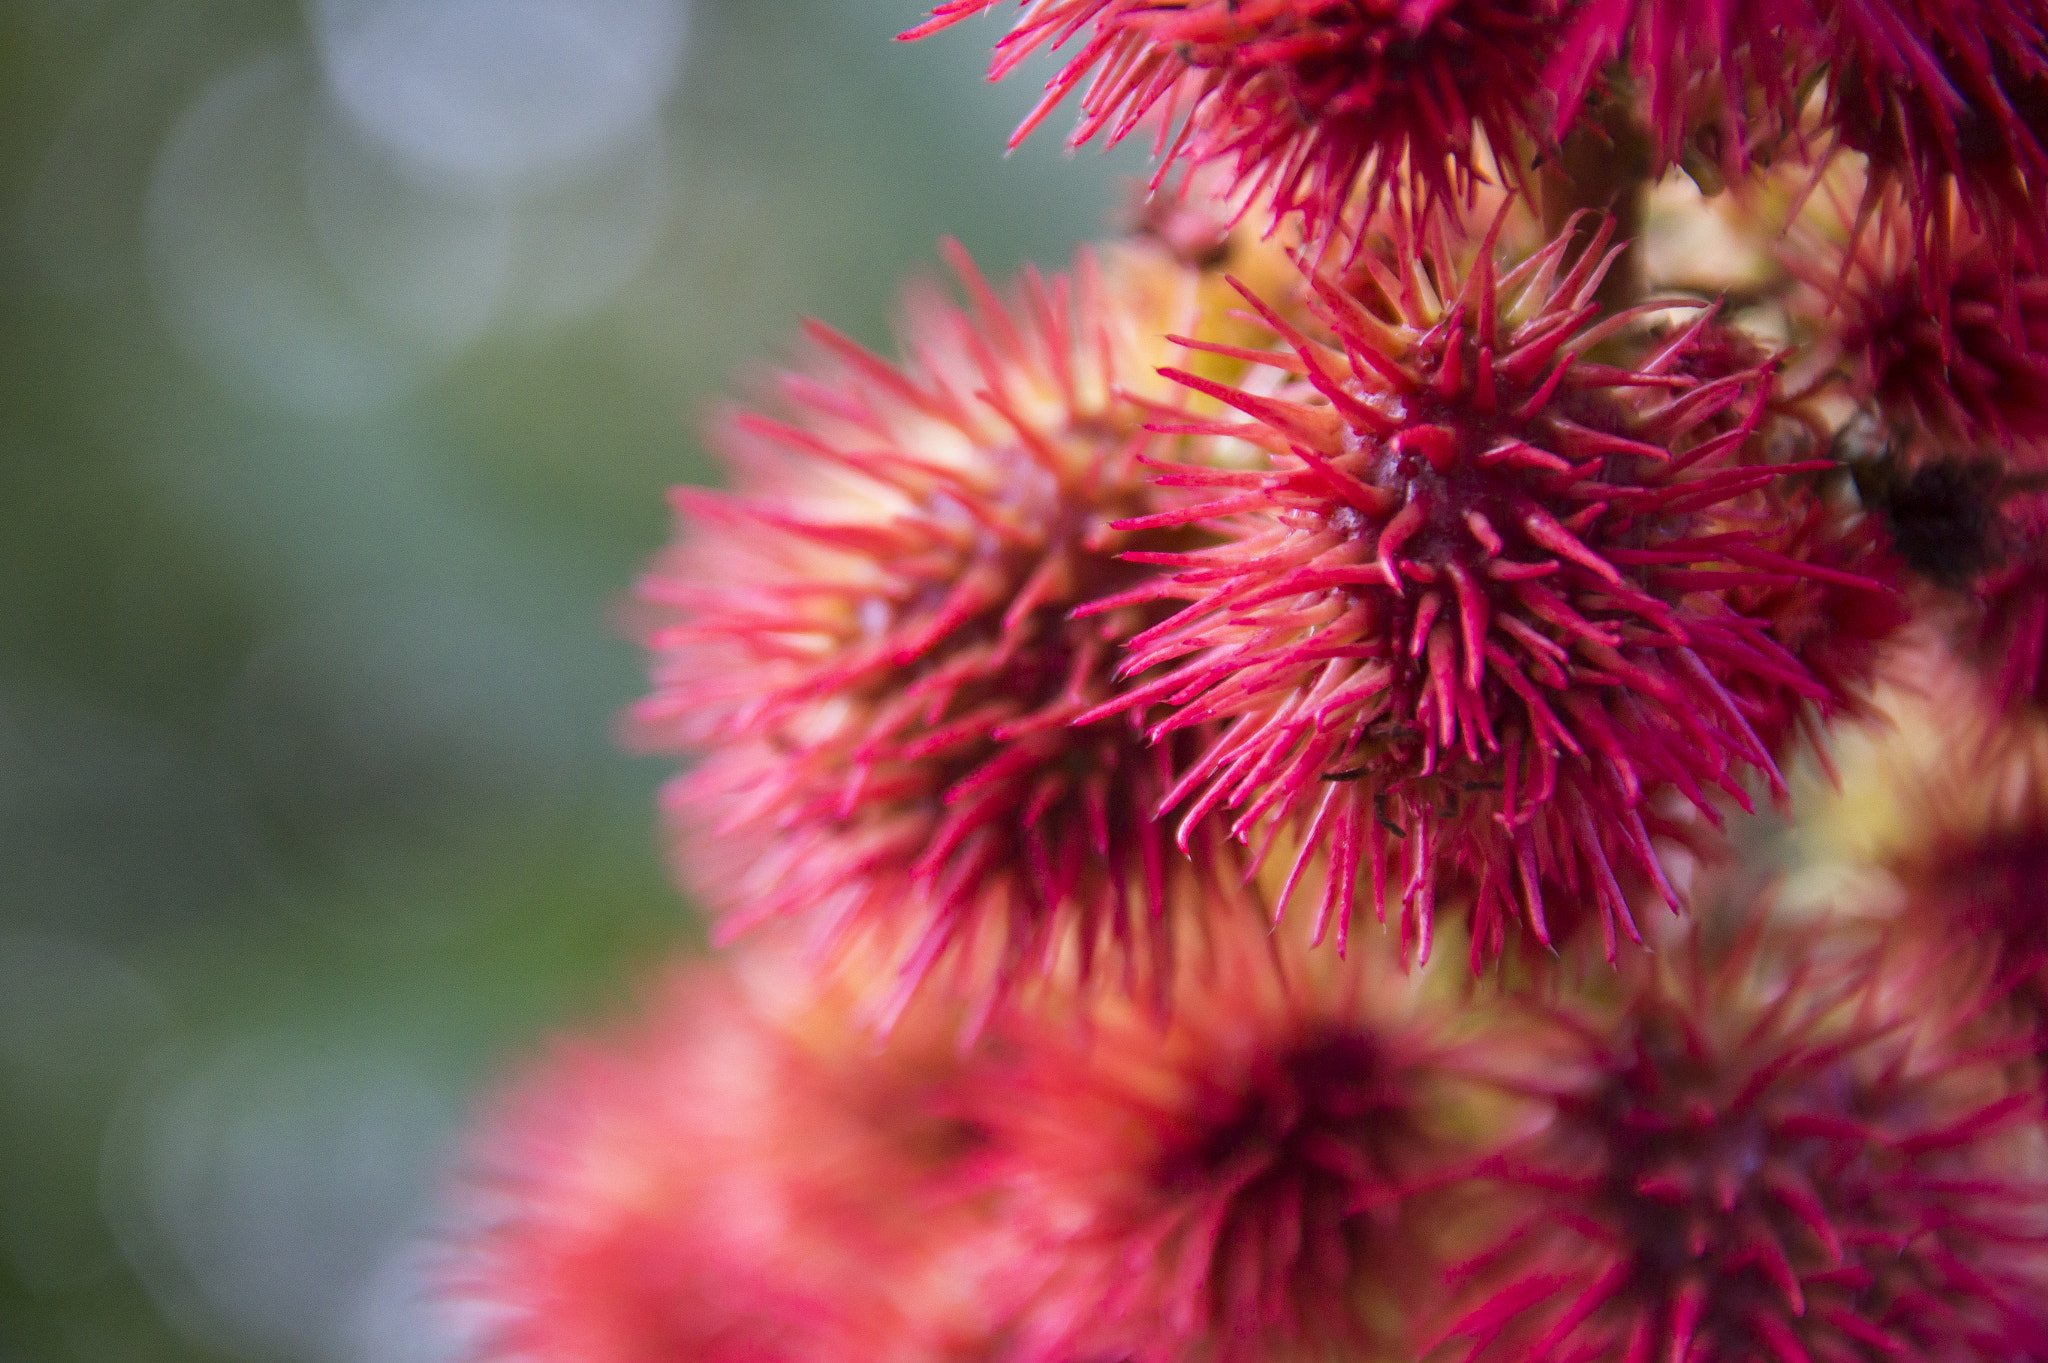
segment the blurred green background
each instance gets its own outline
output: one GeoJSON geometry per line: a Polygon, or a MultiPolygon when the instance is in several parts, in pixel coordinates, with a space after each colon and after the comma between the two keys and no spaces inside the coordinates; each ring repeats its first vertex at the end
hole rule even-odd
{"type": "Polygon", "coordinates": [[[0,0],[0,1363],[216,1359],[428,1363],[461,1354],[464,1330],[425,1297],[464,1113],[553,1027],[614,1013],[697,928],[664,877],[650,803],[665,764],[621,755],[612,725],[638,686],[639,658],[613,624],[619,597],[667,532],[666,485],[711,477],[696,422],[813,313],[881,345],[900,278],[956,233],[992,272],[1061,260],[1114,213],[1132,158],[1062,157],[1054,134],[1005,160],[999,148],[1036,82],[982,83],[993,18],[915,46],[890,41],[924,6],[907,0],[0,0]]]}

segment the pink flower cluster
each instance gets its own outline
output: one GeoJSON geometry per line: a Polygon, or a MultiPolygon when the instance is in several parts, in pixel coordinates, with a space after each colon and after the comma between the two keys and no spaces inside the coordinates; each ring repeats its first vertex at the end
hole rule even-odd
{"type": "MultiPolygon", "coordinates": [[[[679,879],[712,915],[722,961],[685,968],[646,1024],[549,1063],[483,1126],[456,1289],[489,1309],[491,1359],[555,1363],[865,1360],[1180,1363],[1379,1359],[1993,1363],[2048,1352],[2048,745],[2048,2],[1953,0],[1023,0],[992,74],[1045,51],[1066,56],[1019,138],[1072,97],[1078,143],[1151,133],[1160,167],[1141,229],[999,291],[949,242],[953,286],[914,289],[893,359],[812,324],[803,361],[713,427],[731,485],[676,493],[680,530],[634,593],[654,684],[627,724],[636,745],[689,761],[663,799],[679,879]],[[1772,887],[1820,823],[1829,772],[1938,673],[1970,720],[1943,779],[1899,782],[1903,830],[1815,908],[1772,887]]],[[[947,0],[910,38],[956,29],[1003,0],[947,0]]]]}

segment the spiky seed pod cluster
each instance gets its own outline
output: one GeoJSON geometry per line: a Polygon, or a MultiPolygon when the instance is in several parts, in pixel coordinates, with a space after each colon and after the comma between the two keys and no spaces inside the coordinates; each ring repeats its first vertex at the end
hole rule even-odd
{"type": "Polygon", "coordinates": [[[1462,1074],[1439,1019],[1397,987],[1383,967],[1313,970],[1292,949],[1270,954],[1239,938],[1215,971],[1179,999],[1169,1030],[1128,1011],[1113,1011],[1089,1029],[1032,1027],[1009,1039],[1008,1059],[991,1066],[976,1113],[987,1136],[981,1179],[1008,1241],[990,1288],[1014,1322],[1017,1358],[1035,1363],[1103,1356],[1148,1363],[1346,1356],[1397,1346],[1407,1298],[1434,1290],[1432,1195],[1474,1157],[1469,1108],[1485,1087],[1462,1074]]]}
{"type": "MultiPolygon", "coordinates": [[[[1787,795],[1804,760],[1914,682],[1912,651],[1887,651],[1909,607],[1941,698],[1988,732],[2048,700],[2047,383],[2048,5],[2023,0],[1024,0],[995,72],[1048,52],[1066,60],[1019,137],[1073,95],[1083,142],[1157,128],[1161,173],[1132,240],[1000,296],[949,246],[965,301],[920,293],[895,362],[821,328],[769,409],[720,419],[733,490],[679,494],[683,529],[638,592],[656,683],[631,725],[643,745],[693,761],[667,798],[680,861],[718,918],[727,971],[693,974],[642,1030],[547,1066],[485,1136],[466,1289],[491,1309],[499,1362],[1230,1363],[1360,1357],[1695,1363],[2002,1363],[2048,1357],[2048,957],[2037,753],[2013,767],[2000,737],[1965,753],[1968,818],[1925,817],[1913,855],[1861,854],[1894,898],[1785,931],[1763,885],[1795,843],[1735,813],[1787,795]],[[1653,199],[1653,251],[1620,242],[1670,161],[1696,183],[1653,199]],[[1494,972],[1426,964],[1440,916],[1494,972]],[[1321,896],[1307,933],[1265,931],[1294,896],[1321,896]],[[1697,928],[1642,917],[1690,890],[1697,928]],[[1561,969],[1512,946],[1589,948],[1561,969]],[[1361,943],[1361,905],[1394,927],[1361,943]],[[1656,297],[1646,274],[1699,291],[1656,297]]],[[[912,37],[1002,6],[947,0],[912,37]]]]}
{"type": "Polygon", "coordinates": [[[1148,744],[1129,721],[1073,722],[1111,696],[1120,640],[1158,619],[1159,608],[1132,602],[1074,620],[1071,610],[1137,586],[1145,572],[1120,555],[1185,545],[1188,532],[1118,528],[1165,505],[1138,460],[1168,443],[1146,429],[1174,395],[1152,369],[1180,352],[1160,335],[1187,323],[1195,281],[1183,267],[1140,253],[1078,260],[1073,277],[1027,277],[1016,299],[1002,302],[956,248],[949,253],[971,299],[970,311],[930,296],[911,320],[905,364],[891,365],[821,326],[810,330],[823,358],[781,384],[789,415],[733,414],[720,430],[738,484],[732,494],[682,490],[680,545],[641,582],[656,689],[632,714],[638,738],[652,748],[704,755],[668,796],[727,938],[763,920],[800,918],[828,950],[877,933],[902,961],[888,1015],[940,966],[992,1008],[1016,982],[1063,969],[1089,980],[1099,959],[1162,982],[1171,971],[1170,897],[1231,861],[1213,834],[1178,847],[1152,817],[1187,750],[1148,744]]]}
{"type": "Polygon", "coordinates": [[[1546,1128],[1501,1158],[1493,1170],[1502,1201],[1482,1214],[1491,1245],[1453,1272],[1466,1286],[1441,1333],[1468,1360],[1661,1359],[1750,1361],[2029,1358],[2048,1345],[2048,1184],[2041,1161],[2041,1092],[2010,1080],[2011,1046],[1970,1046],[1944,1024],[1894,1016],[1901,1002],[1882,972],[1832,976],[1796,953],[1790,959],[1759,953],[1754,936],[1726,953],[1707,952],[1696,938],[1614,1007],[1555,1015],[1579,1057],[1546,1072],[1556,1109],[1546,1128]]]}
{"type": "Polygon", "coordinates": [[[1007,1014],[1004,1026],[960,1047],[950,1001],[922,997],[883,1044],[854,1024],[858,987],[805,998],[801,971],[695,968],[674,978],[641,1025],[564,1048],[521,1083],[484,1126],[462,1205],[480,1222],[456,1288],[491,1317],[484,1358],[595,1363],[792,1363],[817,1359],[1247,1361],[1403,1343],[1416,1303],[1439,1294],[1445,1187],[1466,1178],[1494,1132],[1487,1113],[1532,1109],[1464,1067],[1440,1007],[1404,988],[1383,964],[1310,962],[1249,924],[1219,941],[1216,970],[1182,975],[1171,1027],[1120,1000],[1064,1025],[1007,1014]]]}
{"type": "Polygon", "coordinates": [[[2037,1356],[2048,1330],[2048,1138],[2024,1039],[1930,990],[1924,960],[1896,975],[1816,953],[1817,939],[1714,955],[1685,940],[1616,1000],[1543,1005],[1455,1032],[1440,1000],[1398,989],[1385,963],[1279,960],[1246,932],[1225,945],[1217,971],[1182,978],[1172,1026],[1114,1004],[1080,1030],[1013,1015],[969,1051],[929,999],[880,1045],[854,1025],[851,993],[806,1000],[800,973],[759,988],[744,975],[697,970],[679,979],[645,1026],[557,1054],[486,1126],[467,1205],[478,1222],[457,1286],[491,1321],[484,1358],[629,1363],[684,1357],[738,1363],[825,1358],[1231,1360],[1446,1354],[1474,1358],[2013,1359],[2037,1356]]]}
{"type": "Polygon", "coordinates": [[[1776,534],[1821,510],[1763,507],[1764,490],[1795,499],[1787,475],[1822,465],[1754,465],[1745,456],[1773,376],[1767,363],[1706,379],[1685,372],[1712,311],[1628,364],[1591,359],[1654,305],[1605,317],[1593,298],[1609,261],[1606,224],[1574,261],[1568,232],[1506,273],[1496,273],[1489,240],[1467,275],[1398,248],[1386,262],[1366,252],[1369,291],[1313,280],[1314,338],[1251,298],[1288,348],[1247,358],[1291,376],[1270,397],[1172,370],[1179,381],[1251,418],[1192,428],[1253,441],[1269,453],[1266,469],[1177,468],[1164,479],[1207,496],[1130,525],[1204,525],[1224,537],[1217,546],[1143,555],[1171,570],[1152,590],[1189,605],[1130,640],[1126,673],[1159,672],[1103,707],[1106,712],[1162,705],[1153,738],[1212,723],[1225,727],[1172,789],[1191,838],[1217,809],[1233,811],[1232,834],[1268,842],[1280,831],[1332,861],[1314,934],[1333,918],[1342,945],[1362,877],[1383,920],[1391,882],[1400,901],[1402,941],[1427,958],[1435,904],[1448,883],[1472,893],[1474,964],[1499,952],[1517,919],[1549,946],[1551,910],[1597,915],[1611,960],[1620,936],[1638,937],[1622,877],[1640,877],[1676,906],[1653,844],[1653,800],[1670,791],[1715,819],[1710,789],[1746,805],[1748,772],[1783,790],[1772,746],[1802,710],[1840,707],[1847,677],[1819,675],[1773,639],[1773,620],[1742,613],[1745,593],[1809,581],[1882,596],[1880,585],[1776,534]]]}
{"type": "MultiPolygon", "coordinates": [[[[1074,146],[1099,138],[1112,145],[1156,117],[1161,164],[1155,188],[1175,163],[1227,165],[1239,199],[1263,198],[1276,220],[1299,212],[1307,238],[1319,246],[1332,240],[1356,196],[1368,214],[1389,203],[1422,210],[1455,204],[1497,169],[1493,157],[1550,132],[1539,112],[1544,71],[1560,33],[1561,0],[1448,0],[1406,4],[1321,0],[1024,0],[1024,12],[996,49],[991,78],[1005,76],[1034,53],[1077,39],[1080,44],[1011,139],[1015,146],[1075,89],[1082,89],[1074,146]]],[[[905,38],[922,37],[998,6],[1002,0],[950,0],[905,38]]],[[[1519,162],[1508,155],[1497,170],[1514,179],[1519,162]]]]}

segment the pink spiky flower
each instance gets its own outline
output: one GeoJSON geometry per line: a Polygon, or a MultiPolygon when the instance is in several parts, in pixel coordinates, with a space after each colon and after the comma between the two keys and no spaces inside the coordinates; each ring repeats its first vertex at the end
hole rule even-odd
{"type": "Polygon", "coordinates": [[[1908,203],[1926,299],[1937,311],[1961,258],[1956,233],[1966,226],[1990,240],[1992,263],[2009,270],[2048,251],[2048,11],[2033,0],[1835,0],[1824,8],[1829,75],[1824,120],[1838,142],[1868,158],[1870,204],[1895,187],[1908,203]]]}
{"type": "Polygon", "coordinates": [[[1172,571],[1151,588],[1188,606],[1130,640],[1129,672],[1165,669],[1103,709],[1167,705],[1154,737],[1213,722],[1227,726],[1171,790],[1187,837],[1224,809],[1238,838],[1290,833],[1301,850],[1281,904],[1316,851],[1331,864],[1314,935],[1334,916],[1341,948],[1362,874],[1383,920],[1390,877],[1401,901],[1402,940],[1428,954],[1434,904],[1470,892],[1474,966],[1498,952],[1518,917],[1548,946],[1545,898],[1601,923],[1610,960],[1620,933],[1636,934],[1621,877],[1635,875],[1677,905],[1654,851],[1652,801],[1669,791],[1714,818],[1710,788],[1746,804],[1745,772],[1783,786],[1758,722],[1847,699],[1773,638],[1773,621],[1743,613],[1740,592],[1809,579],[1880,592],[1861,572],[1791,556],[1801,494],[1787,476],[1829,465],[1743,463],[1772,379],[1767,363],[1705,380],[1683,371],[1714,317],[1711,308],[1630,366],[1587,359],[1658,302],[1605,318],[1593,297],[1609,261],[1607,222],[1573,263],[1571,229],[1507,273],[1497,273],[1489,239],[1468,273],[1397,246],[1389,264],[1368,251],[1360,290],[1318,277],[1312,295],[1327,337],[1311,340],[1247,293],[1290,350],[1242,356],[1283,374],[1272,396],[1173,371],[1173,377],[1251,418],[1193,428],[1247,439],[1268,452],[1265,469],[1173,468],[1163,478],[1209,497],[1132,524],[1212,526],[1228,540],[1217,547],[1143,555],[1172,571]]]}
{"type": "Polygon", "coordinates": [[[844,998],[781,1013],[730,973],[695,967],[676,975],[645,1020],[602,1037],[562,1043],[500,1102],[481,1127],[462,1201],[474,1223],[451,1259],[451,1290],[479,1308],[489,1326],[480,1357],[514,1363],[802,1363],[822,1358],[945,1359],[954,1339],[985,1335],[986,1322],[954,1298],[937,1266],[941,1249],[973,1227],[967,1210],[940,1190],[979,1140],[951,1100],[966,1068],[949,1027],[899,1028],[885,1050],[850,1026],[844,998]]]}
{"type": "Polygon", "coordinates": [[[1126,1011],[1081,1028],[1024,1027],[1005,1041],[1015,1060],[987,1071],[987,1101],[975,1106],[989,1135],[979,1185],[998,1198],[992,1215],[1007,1235],[988,1289],[1006,1305],[1022,1363],[1114,1358],[1133,1363],[1251,1363],[1277,1357],[1372,1356],[1369,1345],[1395,1345],[1419,1298],[1435,1287],[1432,1196],[1477,1158],[1461,1103],[1475,1091],[1427,1012],[1399,1002],[1398,983],[1352,965],[1317,975],[1254,950],[1233,958],[1179,1001],[1168,1031],[1126,1011]]]}
{"type": "Polygon", "coordinates": [[[1602,70],[1620,57],[1639,93],[1660,164],[1678,162],[1733,177],[1793,128],[1797,120],[1802,78],[1818,58],[1818,22],[1813,5],[1793,0],[1591,0],[1575,7],[1545,80],[1556,102],[1559,136],[1581,109],[1602,70]]]}
{"type": "MultiPolygon", "coordinates": [[[[1020,143],[1066,96],[1085,83],[1072,144],[1120,141],[1156,113],[1161,119],[1156,148],[1163,153],[1155,190],[1176,162],[1228,165],[1236,196],[1267,203],[1274,222],[1300,212],[1308,240],[1319,248],[1338,235],[1348,204],[1361,195],[1366,215],[1389,203],[1424,211],[1465,199],[1491,168],[1480,141],[1511,177],[1519,140],[1545,141],[1549,122],[1540,112],[1544,69],[1560,29],[1556,0],[1028,0],[1024,12],[996,49],[990,78],[1005,76],[1032,54],[1080,37],[1081,43],[1011,139],[1020,143]]],[[[1000,0],[950,0],[905,38],[921,37],[997,6],[1000,0]]]]}
{"type": "Polygon", "coordinates": [[[1188,317],[1194,274],[1160,256],[1131,252],[1104,269],[1084,253],[1071,280],[1027,274],[1014,302],[999,301],[957,246],[947,248],[973,310],[928,296],[911,320],[906,364],[894,366],[814,324],[821,362],[782,384],[791,416],[732,415],[719,431],[739,482],[734,494],[679,490],[680,542],[641,582],[656,689],[632,714],[643,743],[703,759],[672,785],[667,803],[726,938],[769,919],[802,919],[826,949],[864,938],[897,955],[901,978],[880,1012],[885,1022],[934,968],[948,963],[988,1008],[1031,975],[1071,970],[1087,983],[1098,959],[1163,980],[1171,961],[1169,898],[1228,852],[1197,839],[1191,864],[1151,816],[1170,783],[1174,751],[1150,747],[1130,722],[1071,723],[1115,695],[1116,641],[1159,618],[1159,607],[1134,603],[1072,621],[1074,606],[1130,589],[1148,570],[1119,561],[1122,550],[1162,546],[1184,532],[1116,529],[1113,520],[1155,512],[1163,503],[1134,461],[1162,440],[1144,428],[1174,393],[1151,369],[1175,351],[1156,337],[1188,317]]]}
{"type": "Polygon", "coordinates": [[[1813,962],[1760,959],[1752,938],[1720,962],[1706,962],[1696,940],[1614,1010],[1555,1016],[1569,1056],[1531,1085],[1555,1096],[1552,1122],[1493,1168],[1500,1200],[1480,1215],[1490,1247],[1452,1272],[1463,1293],[1441,1338],[1463,1340],[1465,1363],[1558,1363],[1575,1360],[1803,1363],[2037,1358],[2048,1344],[2048,1189],[2040,1163],[2041,1091],[2012,1077],[2018,1039],[1972,1047],[1939,1017],[1950,1010],[1940,991],[1813,962]]]}

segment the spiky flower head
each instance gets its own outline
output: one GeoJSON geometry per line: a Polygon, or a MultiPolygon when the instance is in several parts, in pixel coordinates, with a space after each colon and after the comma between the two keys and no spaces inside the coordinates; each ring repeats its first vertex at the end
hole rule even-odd
{"type": "Polygon", "coordinates": [[[802,1009],[783,1008],[734,972],[697,967],[677,973],[643,1021],[602,1037],[566,1042],[512,1090],[482,1126],[463,1202],[475,1224],[456,1251],[453,1288],[480,1308],[490,1327],[483,1356],[521,1363],[804,1363],[821,1358],[945,1359],[957,1338],[985,1334],[983,1321],[936,1269],[939,1248],[968,1232],[971,1212],[940,1190],[977,1141],[950,1098],[965,1069],[949,1027],[904,1025],[882,1050],[851,1026],[847,997],[816,996],[802,1009]]]}
{"type": "Polygon", "coordinates": [[[1271,395],[1174,371],[1178,380],[1251,418],[1200,427],[1261,445],[1267,467],[1241,471],[1187,466],[1164,479],[1208,495],[1143,523],[1209,525],[1228,538],[1220,546],[1145,556],[1173,570],[1153,590],[1188,603],[1178,615],[1131,638],[1128,671],[1166,670],[1105,708],[1165,706],[1155,737],[1211,722],[1228,726],[1173,787],[1183,836],[1197,836],[1215,810],[1232,810],[1236,837],[1291,835],[1303,853],[1324,852],[1331,867],[1315,934],[1334,913],[1341,943],[1362,874],[1383,917],[1390,878],[1402,905],[1402,939],[1427,955],[1434,905],[1455,891],[1472,895],[1474,963],[1498,951],[1518,916],[1548,945],[1546,902],[1600,919],[1610,959],[1619,933],[1636,933],[1622,879],[1633,874],[1676,904],[1653,847],[1653,801],[1668,791],[1713,817],[1710,788],[1746,803],[1743,776],[1758,771],[1781,790],[1775,759],[1754,720],[1843,705],[1846,697],[1772,638],[1774,622],[1743,613],[1741,591],[1809,579],[1876,591],[1858,572],[1791,556],[1783,525],[1802,514],[1788,475],[1823,464],[1750,465],[1744,451],[1767,413],[1768,363],[1708,377],[1691,372],[1714,309],[1648,347],[1623,338],[1645,308],[1604,317],[1593,297],[1611,257],[1605,224],[1575,261],[1572,230],[1502,274],[1486,241],[1469,270],[1398,246],[1386,261],[1366,251],[1357,290],[1321,277],[1312,286],[1323,334],[1312,338],[1265,310],[1288,349],[1252,358],[1283,375],[1271,395]],[[1604,346],[1628,364],[1591,359],[1604,346]]]}
{"type": "Polygon", "coordinates": [[[680,542],[641,582],[656,689],[632,714],[642,742],[703,759],[671,787],[668,803],[726,937],[767,919],[800,918],[828,948],[866,937],[896,952],[902,968],[884,1018],[942,963],[989,1007],[1020,979],[1069,968],[1089,980],[1100,957],[1127,975],[1163,979],[1170,965],[1169,896],[1225,854],[1209,840],[1188,842],[1192,864],[1151,816],[1170,783],[1174,749],[1149,747],[1129,721],[1072,723],[1116,694],[1117,640],[1158,619],[1158,607],[1134,602],[1070,620],[1073,607],[1127,591],[1147,570],[1119,561],[1123,550],[1165,547],[1185,532],[1119,530],[1113,521],[1152,514],[1163,504],[1136,461],[1164,441],[1144,428],[1172,393],[1151,368],[1175,352],[1157,334],[1186,323],[1194,275],[1160,255],[1119,255],[1106,270],[1084,253],[1072,278],[1027,276],[1013,301],[1001,302],[956,247],[949,250],[972,310],[928,296],[911,319],[905,364],[893,365],[814,325],[820,361],[782,384],[789,416],[731,415],[719,430],[738,485],[731,495],[682,489],[680,542]]]}
{"type": "Polygon", "coordinates": [[[1014,1327],[1018,1358],[1034,1363],[1113,1357],[1135,1363],[1235,1363],[1283,1357],[1353,1356],[1375,1344],[1395,1345],[1419,1295],[1434,1286],[1431,1192],[1474,1158],[1460,1113],[1481,1090],[1460,1073],[1435,1021],[1376,966],[1358,960],[1333,970],[1305,970],[1296,952],[1267,955],[1262,942],[1187,985],[1167,1031],[1126,1010],[1099,1017],[1087,1028],[1024,1027],[1007,1040],[1015,1060],[988,1070],[987,1101],[976,1106],[988,1135],[984,1179],[1007,1238],[989,1286],[1014,1327]]]}
{"type": "Polygon", "coordinates": [[[1937,308],[1960,259],[1957,230],[1966,226],[1990,239],[1994,263],[2009,270],[2024,260],[2038,265],[2048,247],[2048,10],[2035,0],[1840,0],[1825,7],[1829,72],[1823,120],[1837,143],[1867,157],[1871,199],[1896,189],[1907,202],[1927,301],[1937,308]]]}
{"type": "Polygon", "coordinates": [[[1654,140],[1658,164],[1682,163],[1708,186],[1740,174],[1755,160],[1762,159],[1796,124],[1803,78],[1817,60],[1819,31],[1814,5],[1797,0],[1593,0],[1576,6],[1545,78],[1556,104],[1560,136],[1596,88],[1601,72],[1622,58],[1634,98],[1654,140]]]}
{"type": "MultiPolygon", "coordinates": [[[[1035,52],[1081,42],[1011,139],[1014,147],[1075,89],[1084,86],[1073,146],[1098,138],[1112,145],[1158,115],[1161,162],[1155,188],[1177,162],[1227,165],[1238,196],[1265,199],[1273,221],[1299,212],[1307,239],[1319,247],[1333,239],[1356,195],[1366,216],[1389,203],[1420,210],[1456,203],[1497,168],[1513,176],[1518,142],[1548,139],[1541,95],[1545,65],[1558,37],[1562,5],[1553,0],[1023,0],[1024,13],[997,46],[990,76],[1002,78],[1035,52]]],[[[998,6],[1001,0],[951,0],[905,37],[921,37],[998,6]]]]}
{"type": "Polygon", "coordinates": [[[1532,1081],[1555,1095],[1553,1120],[1492,1170],[1500,1200],[1480,1216],[1491,1247],[1452,1271],[1463,1292],[1441,1337],[1464,1341],[1461,1358],[1489,1363],[1654,1359],[1717,1363],[2036,1358],[2048,1343],[2048,1214],[2039,1089],[2011,1078],[2011,1048],[1966,1048],[1947,1025],[1915,1025],[1947,1003],[1880,974],[1848,974],[1798,953],[1788,963],[1758,952],[1754,937],[1717,960],[1693,939],[1616,1008],[1556,1014],[1565,1051],[1532,1081]]]}

